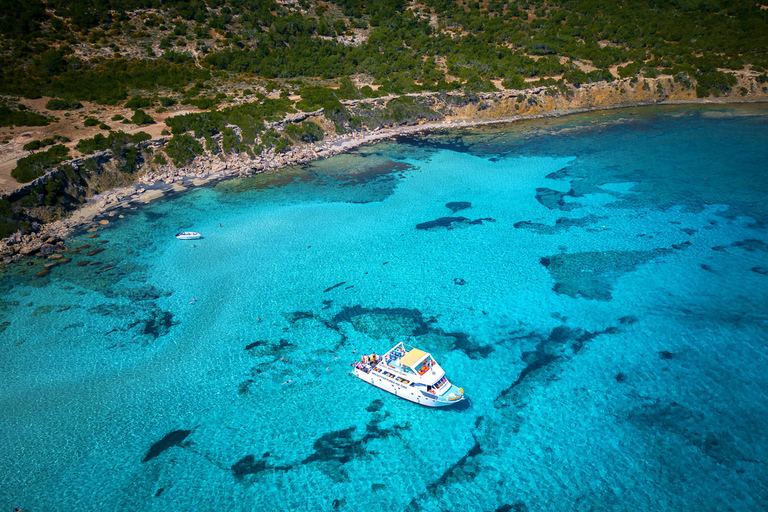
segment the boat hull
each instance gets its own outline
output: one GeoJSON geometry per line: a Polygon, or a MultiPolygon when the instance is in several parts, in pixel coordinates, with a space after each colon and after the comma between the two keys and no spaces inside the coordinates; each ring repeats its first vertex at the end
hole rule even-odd
{"type": "Polygon", "coordinates": [[[187,232],[183,233],[176,234],[176,238],[180,240],[195,240],[203,238],[201,237],[203,236],[199,233],[193,232],[187,232]]]}
{"type": "Polygon", "coordinates": [[[412,386],[407,386],[390,381],[372,372],[367,372],[358,368],[354,368],[353,374],[360,379],[378,388],[388,392],[394,395],[412,402],[429,407],[443,407],[452,405],[461,401],[464,399],[463,394],[452,400],[435,395],[431,395],[424,393],[412,386]]]}

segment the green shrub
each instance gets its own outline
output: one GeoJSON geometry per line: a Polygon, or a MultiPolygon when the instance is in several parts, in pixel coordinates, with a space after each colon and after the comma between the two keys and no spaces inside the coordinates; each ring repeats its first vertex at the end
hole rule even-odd
{"type": "Polygon", "coordinates": [[[285,129],[286,134],[296,141],[300,140],[306,143],[311,143],[324,139],[324,133],[321,127],[315,123],[310,121],[306,121],[300,124],[289,124],[285,129]]]}
{"type": "Polygon", "coordinates": [[[465,92],[487,92],[496,91],[497,89],[493,83],[488,80],[483,79],[477,75],[472,75],[467,81],[464,85],[465,92]]]}
{"type": "Polygon", "coordinates": [[[99,126],[100,129],[108,131],[111,130],[111,127],[105,123],[100,123],[99,126]]]}
{"type": "Polygon", "coordinates": [[[161,153],[158,153],[154,155],[154,162],[157,164],[162,165],[166,165],[168,162],[165,156],[161,153]]]}
{"type": "Polygon", "coordinates": [[[519,90],[526,89],[526,83],[523,76],[518,74],[509,74],[503,79],[502,84],[506,89],[512,89],[519,90]]]}
{"type": "Polygon", "coordinates": [[[69,100],[63,99],[53,98],[47,102],[45,106],[47,110],[74,110],[82,108],[82,104],[78,101],[74,100],[69,100]]]}
{"type": "Polygon", "coordinates": [[[313,86],[309,86],[302,89],[299,93],[301,97],[301,100],[297,102],[296,106],[303,111],[308,112],[316,110],[323,107],[328,102],[341,105],[335,92],[328,88],[313,86]]]}
{"type": "Polygon", "coordinates": [[[110,119],[113,121],[119,121],[124,119],[123,115],[117,114],[110,119]]]}
{"type": "Polygon", "coordinates": [[[152,117],[142,110],[139,109],[134,112],[134,114],[131,119],[132,122],[137,125],[141,125],[154,124],[155,122],[152,117]]]}
{"type": "Polygon", "coordinates": [[[340,82],[339,88],[337,92],[338,97],[342,99],[358,99],[363,97],[360,91],[354,84],[349,77],[343,77],[340,82]]]}
{"type": "Polygon", "coordinates": [[[29,151],[34,151],[41,148],[61,142],[65,143],[67,142],[71,142],[71,139],[65,136],[57,135],[52,135],[54,136],[45,139],[32,141],[24,145],[22,149],[29,151]]]}
{"type": "Polygon", "coordinates": [[[43,147],[42,141],[34,140],[23,146],[23,150],[28,151],[34,151],[39,149],[43,147]]]}
{"type": "Polygon", "coordinates": [[[135,110],[138,109],[147,108],[151,106],[153,102],[149,98],[145,98],[141,96],[134,96],[125,103],[125,107],[135,110]]]}
{"type": "Polygon", "coordinates": [[[54,146],[45,152],[38,153],[19,159],[16,167],[11,173],[12,177],[19,183],[28,183],[43,175],[62,161],[68,158],[70,150],[63,145],[59,144],[54,146]]]}
{"type": "Polygon", "coordinates": [[[711,94],[715,96],[720,96],[720,94],[727,94],[737,82],[736,77],[732,74],[714,70],[701,72],[696,74],[697,86],[697,97],[706,97],[711,94]]]}
{"type": "Polygon", "coordinates": [[[100,124],[100,123],[101,122],[94,118],[88,117],[90,118],[85,119],[83,123],[85,127],[87,127],[96,126],[100,124]]]}
{"type": "Polygon", "coordinates": [[[178,167],[185,165],[192,161],[194,157],[203,153],[203,147],[198,140],[188,134],[184,134],[176,136],[168,142],[165,148],[165,152],[172,160],[174,164],[178,167]]]}
{"type": "Polygon", "coordinates": [[[208,110],[216,107],[217,103],[215,99],[211,98],[188,98],[182,101],[182,105],[193,105],[202,110],[208,110]]]}
{"type": "Polygon", "coordinates": [[[115,150],[121,148],[127,144],[136,144],[150,139],[152,137],[145,132],[140,132],[130,135],[118,130],[117,132],[110,132],[106,137],[99,133],[90,139],[82,139],[77,143],[76,148],[79,151],[86,154],[92,154],[97,151],[103,151],[108,149],[115,150]]]}
{"type": "Polygon", "coordinates": [[[31,112],[25,111],[14,110],[6,106],[0,105],[0,127],[13,126],[45,126],[52,122],[50,118],[43,115],[31,112]]]}

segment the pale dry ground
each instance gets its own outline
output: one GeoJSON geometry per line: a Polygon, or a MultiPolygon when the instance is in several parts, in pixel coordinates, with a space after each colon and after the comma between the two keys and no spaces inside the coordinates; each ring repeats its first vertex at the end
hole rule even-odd
{"type": "MultiPolygon", "coordinates": [[[[182,107],[159,114],[148,109],[144,110],[157,122],[151,125],[138,126],[133,124],[124,124],[120,121],[111,121],[112,116],[119,114],[128,119],[133,115],[133,110],[118,106],[104,106],[83,102],[83,107],[74,111],[49,111],[44,106],[50,98],[45,98],[34,100],[22,99],[17,101],[27,106],[29,110],[57,118],[59,120],[47,126],[31,127],[0,127],[0,140],[11,139],[7,144],[0,144],[0,194],[5,194],[19,187],[19,183],[11,177],[11,172],[16,166],[17,160],[31,154],[22,147],[32,140],[39,140],[57,135],[65,136],[73,140],[65,144],[70,150],[71,158],[77,158],[83,155],[74,148],[79,140],[95,137],[96,133],[108,134],[108,130],[101,130],[98,126],[84,127],[83,122],[87,117],[92,117],[108,125],[113,130],[131,134],[141,131],[148,133],[153,139],[161,137],[162,130],[166,128],[164,121],[169,117],[200,111],[194,108],[182,107]]],[[[37,151],[44,151],[50,148],[49,146],[37,151]]]]}

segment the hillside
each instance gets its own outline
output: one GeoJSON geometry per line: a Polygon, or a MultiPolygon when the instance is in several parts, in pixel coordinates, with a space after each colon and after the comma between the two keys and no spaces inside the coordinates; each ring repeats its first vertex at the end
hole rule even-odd
{"type": "Polygon", "coordinates": [[[768,8],[756,2],[728,1],[619,2],[606,4],[583,0],[465,2],[444,0],[301,1],[241,0],[114,0],[1,2],[0,9],[0,190],[10,194],[0,201],[0,236],[39,229],[37,225],[61,218],[92,195],[185,166],[203,154],[224,161],[279,162],[328,137],[452,119],[497,119],[562,110],[597,108],[662,101],[722,98],[761,100],[768,96],[768,8]],[[73,158],[81,158],[74,164],[61,164],[73,158]]]}

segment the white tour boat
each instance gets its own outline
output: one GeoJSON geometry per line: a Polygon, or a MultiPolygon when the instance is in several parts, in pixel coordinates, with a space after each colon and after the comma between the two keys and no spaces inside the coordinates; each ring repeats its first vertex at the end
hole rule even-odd
{"type": "Polygon", "coordinates": [[[361,361],[353,363],[355,376],[366,382],[407,400],[430,407],[440,407],[458,403],[464,399],[463,389],[449,382],[444,371],[429,353],[407,346],[400,342],[383,355],[374,354],[362,356],[361,361]]]}
{"type": "Polygon", "coordinates": [[[175,235],[177,239],[184,240],[193,240],[202,238],[202,234],[195,232],[181,232],[175,235]]]}

